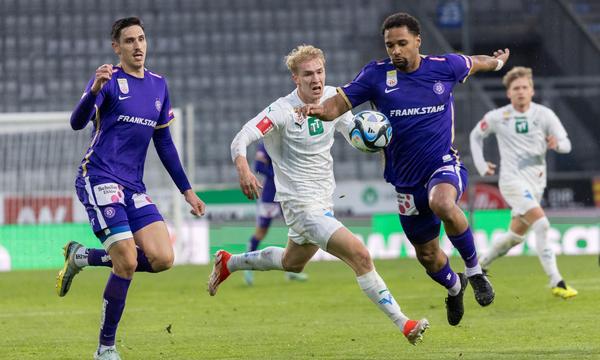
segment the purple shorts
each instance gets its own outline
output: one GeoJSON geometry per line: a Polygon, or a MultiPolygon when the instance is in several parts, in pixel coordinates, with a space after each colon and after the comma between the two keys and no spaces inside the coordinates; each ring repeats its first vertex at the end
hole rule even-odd
{"type": "Polygon", "coordinates": [[[409,241],[414,244],[423,244],[428,242],[439,236],[441,220],[433,212],[429,206],[428,195],[432,188],[436,185],[442,183],[447,183],[453,185],[457,191],[457,197],[454,201],[458,201],[466,189],[468,181],[468,174],[466,168],[461,164],[456,165],[447,165],[435,170],[426,183],[411,187],[396,187],[399,215],[402,227],[409,241]]]}
{"type": "Polygon", "coordinates": [[[163,220],[156,206],[151,200],[149,196],[143,193],[137,193],[117,183],[113,180],[96,177],[79,177],[76,182],[76,190],[79,199],[86,209],[93,231],[107,250],[116,241],[134,237],[133,233],[154,222],[163,220]]]}

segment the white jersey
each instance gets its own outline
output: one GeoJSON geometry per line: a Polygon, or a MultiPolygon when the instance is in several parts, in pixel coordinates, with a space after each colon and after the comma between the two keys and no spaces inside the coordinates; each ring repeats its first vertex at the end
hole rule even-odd
{"type": "MultiPolygon", "coordinates": [[[[335,130],[341,132],[347,140],[353,114],[349,111],[332,121],[322,121],[311,116],[302,121],[293,109],[305,105],[298,96],[297,89],[288,95],[277,100],[244,125],[244,129],[252,131],[259,138],[264,137],[264,143],[273,164],[274,169],[276,192],[275,200],[279,202],[292,200],[298,203],[313,203],[317,201],[332,205],[332,198],[335,185],[333,170],[333,161],[330,150],[334,142],[334,136],[335,130]]],[[[336,88],[329,86],[325,86],[322,102],[336,94],[336,88]]]]}
{"type": "Polygon", "coordinates": [[[559,146],[557,152],[569,152],[571,147],[567,134],[559,119],[552,110],[542,105],[532,102],[528,110],[523,113],[519,112],[510,104],[488,112],[473,130],[471,134],[471,147],[475,164],[480,174],[483,175],[488,168],[483,156],[481,148],[478,149],[476,143],[492,133],[496,134],[501,159],[500,164],[500,185],[516,181],[526,181],[537,191],[542,191],[546,186],[546,165],[545,156],[547,149],[546,136],[551,135],[556,136],[559,146]]]}

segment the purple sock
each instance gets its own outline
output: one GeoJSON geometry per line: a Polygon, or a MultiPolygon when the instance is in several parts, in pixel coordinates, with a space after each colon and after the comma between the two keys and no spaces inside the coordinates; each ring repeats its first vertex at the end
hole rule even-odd
{"type": "Polygon", "coordinates": [[[248,252],[251,252],[257,250],[260,240],[257,240],[255,236],[252,236],[248,244],[248,252]]]}
{"type": "Polygon", "coordinates": [[[448,237],[451,242],[458,251],[465,263],[467,268],[475,267],[478,262],[477,255],[475,247],[473,235],[469,226],[466,231],[459,235],[451,236],[449,235],[448,237]]]}
{"type": "MultiPolygon", "coordinates": [[[[112,267],[112,262],[110,257],[104,249],[88,249],[88,262],[90,266],[101,266],[112,267]]],[[[136,272],[154,272],[149,261],[142,250],[139,248],[137,248],[137,263],[136,272]]]]}
{"type": "Polygon", "coordinates": [[[103,303],[99,341],[101,345],[109,346],[113,346],[115,342],[116,331],[124,309],[128,288],[131,282],[131,279],[125,279],[111,272],[103,296],[103,303]]]}
{"type": "Polygon", "coordinates": [[[112,262],[110,257],[104,249],[93,249],[89,248],[91,249],[87,249],[88,258],[88,262],[90,266],[101,266],[112,267],[112,262]]]}
{"type": "Polygon", "coordinates": [[[447,259],[446,263],[443,268],[439,271],[435,273],[426,272],[432,279],[448,289],[452,287],[456,282],[458,278],[457,274],[452,270],[449,264],[449,260],[447,259]]]}

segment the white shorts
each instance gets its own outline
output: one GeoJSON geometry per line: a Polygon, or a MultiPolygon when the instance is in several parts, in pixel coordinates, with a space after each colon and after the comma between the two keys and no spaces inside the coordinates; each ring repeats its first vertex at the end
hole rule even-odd
{"type": "Polygon", "coordinates": [[[286,224],[289,228],[288,235],[290,239],[298,245],[311,244],[315,244],[325,251],[327,250],[327,244],[332,234],[344,225],[334,217],[332,206],[324,204],[303,204],[292,201],[281,202],[284,217],[286,224]]]}
{"type": "Polygon", "coordinates": [[[281,207],[279,203],[275,202],[263,202],[259,200],[257,204],[257,214],[259,217],[268,218],[274,218],[280,215],[281,213],[281,207]]]}
{"type": "Polygon", "coordinates": [[[541,207],[540,203],[543,195],[544,189],[537,189],[526,182],[522,181],[513,181],[509,183],[500,182],[499,186],[501,193],[505,200],[511,208],[511,215],[514,217],[523,215],[530,210],[537,207],[541,207]]]}

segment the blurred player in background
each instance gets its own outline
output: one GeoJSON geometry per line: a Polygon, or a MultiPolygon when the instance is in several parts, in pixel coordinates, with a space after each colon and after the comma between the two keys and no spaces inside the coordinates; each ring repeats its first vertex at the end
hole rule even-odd
{"type": "Polygon", "coordinates": [[[106,266],[112,268],[103,296],[99,346],[94,355],[94,359],[121,359],[115,347],[116,330],[124,309],[126,297],[134,272],[160,272],[170,268],[175,258],[166,225],[156,206],[146,194],[146,189],[142,180],[146,154],[151,138],[163,164],[190,206],[194,215],[204,215],[205,205],[191,188],[170,135],[169,126],[174,119],[165,78],[144,68],[147,46],[145,34],[140,19],[132,17],[118,20],[112,26],[112,46],[120,61],[119,65],[104,64],[98,68],[71,116],[71,125],[74,130],[84,129],[89,121],[94,121],[94,130],[91,144],[81,164],[76,181],[77,193],[88,214],[93,230],[105,249],[88,249],[73,241],[64,246],[65,264],[57,278],[56,288],[59,296],[63,296],[68,292],[74,276],[85,266],[106,266]]]}
{"type": "Polygon", "coordinates": [[[571,143],[559,119],[552,110],[542,105],[532,102],[534,93],[532,69],[524,67],[515,67],[502,78],[511,104],[488,112],[471,132],[470,137],[471,151],[476,168],[481,176],[495,175],[496,165],[485,161],[483,154],[483,139],[493,133],[496,133],[501,160],[499,187],[504,198],[511,208],[512,219],[508,230],[479,261],[483,269],[487,269],[495,259],[504,255],[513,247],[523,242],[527,231],[531,228],[534,232],[537,252],[542,266],[548,277],[553,294],[566,299],[577,295],[577,291],[566,284],[559,272],[554,252],[548,241],[548,232],[550,224],[540,204],[546,185],[546,166],[545,155],[548,149],[561,153],[570,153],[571,143]]]}
{"type": "MultiPolygon", "coordinates": [[[[260,242],[264,239],[268,232],[272,220],[281,214],[281,207],[279,203],[274,201],[276,191],[275,187],[273,166],[270,157],[265,148],[264,143],[260,142],[257,147],[254,170],[263,176],[262,191],[257,201],[257,206],[256,227],[255,232],[248,242],[248,252],[252,252],[257,250],[260,242]]],[[[288,280],[307,281],[308,275],[304,273],[300,273],[286,272],[285,275],[288,280]]],[[[253,285],[254,279],[253,272],[247,269],[244,273],[244,279],[247,285],[253,285]]]]}
{"type": "Polygon", "coordinates": [[[392,125],[393,135],[390,143],[385,150],[385,179],[396,188],[400,220],[406,235],[415,248],[417,257],[429,276],[448,290],[446,301],[448,324],[457,325],[464,315],[463,296],[468,279],[473,288],[477,302],[483,307],[491,304],[495,295],[492,287],[479,266],[472,232],[464,214],[456,203],[467,187],[467,173],[453,144],[454,136],[454,104],[452,90],[459,83],[465,82],[468,76],[477,72],[499,70],[507,60],[509,55],[508,49],[496,51],[493,57],[484,55],[468,56],[453,54],[438,56],[426,56],[419,53],[421,41],[419,21],[407,13],[395,13],[383,21],[382,32],[389,59],[368,63],[352,82],[338,89],[338,93],[321,104],[309,104],[298,110],[304,115],[313,116],[328,121],[367,101],[371,101],[377,109],[388,117],[392,125]],[[450,240],[459,252],[466,265],[466,276],[461,273],[457,274],[451,269],[448,258],[439,246],[440,219],[450,240]]]}
{"type": "Polygon", "coordinates": [[[268,247],[259,251],[233,255],[223,250],[217,251],[214,267],[209,279],[208,290],[211,295],[215,295],[220,284],[233,272],[240,270],[279,270],[299,272],[320,248],[341,259],[354,270],[360,288],[365,294],[398,328],[412,345],[418,341],[428,326],[427,320],[409,320],[403,313],[383,280],[376,271],[367,248],[359,239],[334,217],[332,199],[335,183],[331,150],[336,130],[342,133],[349,142],[348,133],[352,120],[352,113],[348,111],[338,114],[333,121],[325,123],[313,117],[305,119],[298,116],[293,109],[304,104],[317,104],[335,94],[335,88],[325,85],[325,58],[321,50],[309,45],[302,45],[293,50],[285,59],[296,87],[292,93],[277,100],[248,122],[235,137],[231,145],[232,158],[236,165],[242,190],[250,200],[258,196],[260,184],[250,169],[246,157],[247,146],[263,138],[274,167],[276,190],[275,200],[281,203],[289,238],[286,248],[268,247]]]}

